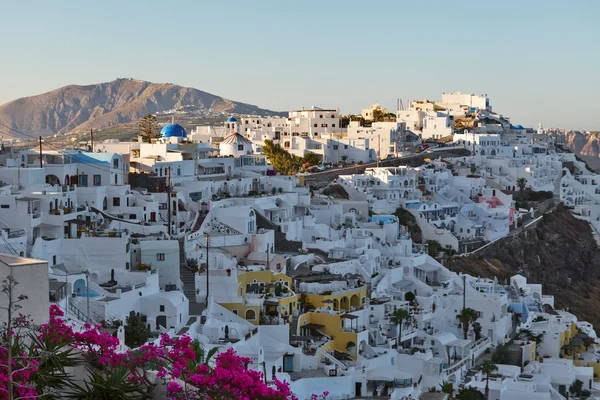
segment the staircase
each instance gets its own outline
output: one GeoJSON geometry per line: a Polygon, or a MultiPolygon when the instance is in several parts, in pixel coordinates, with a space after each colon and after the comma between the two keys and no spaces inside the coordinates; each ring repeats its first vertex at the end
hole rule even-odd
{"type": "Polygon", "coordinates": [[[293,315],[290,315],[289,325],[290,335],[296,336],[298,335],[297,331],[298,325],[298,316],[296,316],[292,314],[293,315]]]}
{"type": "Polygon", "coordinates": [[[190,307],[192,307],[191,303],[196,303],[195,280],[195,273],[188,268],[186,263],[185,250],[184,248],[185,244],[185,238],[181,238],[179,241],[180,263],[180,278],[182,282],[185,296],[189,299],[190,307]]]}

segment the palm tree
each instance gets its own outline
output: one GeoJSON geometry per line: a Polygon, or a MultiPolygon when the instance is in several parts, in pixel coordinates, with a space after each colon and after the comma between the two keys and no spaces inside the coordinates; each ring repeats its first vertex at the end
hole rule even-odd
{"type": "Polygon", "coordinates": [[[463,308],[462,310],[456,317],[459,321],[463,330],[465,341],[467,338],[468,332],[470,324],[476,321],[478,318],[476,311],[470,308],[463,308]]]}
{"type": "Polygon", "coordinates": [[[527,181],[527,179],[523,177],[521,177],[517,179],[517,184],[519,188],[521,201],[522,200],[524,199],[524,192],[527,181]]]}
{"type": "Polygon", "coordinates": [[[398,339],[397,344],[397,348],[399,348],[401,343],[402,325],[402,324],[409,316],[409,312],[402,308],[397,308],[393,313],[391,318],[391,322],[398,325],[399,327],[398,339]]]}
{"type": "Polygon", "coordinates": [[[487,360],[485,361],[484,361],[480,368],[480,369],[486,376],[485,398],[487,400],[489,399],[489,378],[491,373],[499,369],[498,368],[492,361],[488,360],[487,360]]]}

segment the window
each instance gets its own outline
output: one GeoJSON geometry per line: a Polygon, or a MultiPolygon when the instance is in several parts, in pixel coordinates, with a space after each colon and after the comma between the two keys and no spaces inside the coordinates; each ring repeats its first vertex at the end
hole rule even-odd
{"type": "Polygon", "coordinates": [[[314,126],[315,128],[318,127],[318,124],[315,123],[314,126]]]}
{"type": "Polygon", "coordinates": [[[160,312],[165,312],[165,307],[164,305],[160,305],[159,308],[160,312]]]}
{"type": "Polygon", "coordinates": [[[336,150],[338,150],[339,145],[338,147],[338,145],[333,145],[333,149],[336,150]]]}
{"type": "Polygon", "coordinates": [[[86,175],[80,175],[79,178],[79,186],[83,187],[87,187],[88,185],[88,176],[86,175]]]}
{"type": "Polygon", "coordinates": [[[113,159],[113,168],[118,169],[119,167],[119,162],[118,158],[114,158],[116,159],[113,159]]]}
{"type": "Polygon", "coordinates": [[[157,256],[157,261],[164,261],[165,259],[165,253],[157,253],[156,258],[157,256]]]}
{"type": "Polygon", "coordinates": [[[115,207],[119,207],[120,205],[120,198],[118,197],[114,197],[113,200],[113,206],[115,207]]]}
{"type": "Polygon", "coordinates": [[[337,125],[333,124],[332,123],[332,127],[335,127],[337,125]]]}
{"type": "Polygon", "coordinates": [[[101,186],[101,175],[93,175],[93,180],[94,186],[101,186]]]}
{"type": "Polygon", "coordinates": [[[238,310],[237,309],[233,309],[232,312],[233,314],[238,315],[238,310]]]}
{"type": "Polygon", "coordinates": [[[329,125],[327,124],[321,124],[321,127],[326,127],[329,125]]]}
{"type": "Polygon", "coordinates": [[[167,210],[168,206],[168,204],[166,203],[159,203],[159,210],[167,210]]]}
{"type": "Polygon", "coordinates": [[[344,149],[348,149],[348,145],[344,145],[344,149]]]}
{"type": "Polygon", "coordinates": [[[0,208],[5,209],[11,208],[10,207],[10,206],[6,204],[4,204],[0,206],[0,208]]]}
{"type": "Polygon", "coordinates": [[[56,265],[57,261],[57,256],[55,255],[53,255],[53,265],[56,265]]]}
{"type": "Polygon", "coordinates": [[[242,151],[244,150],[244,146],[245,145],[241,144],[239,145],[238,146],[238,151],[242,151]]]}
{"type": "Polygon", "coordinates": [[[323,115],[320,115],[319,118],[323,118],[323,115]]]}

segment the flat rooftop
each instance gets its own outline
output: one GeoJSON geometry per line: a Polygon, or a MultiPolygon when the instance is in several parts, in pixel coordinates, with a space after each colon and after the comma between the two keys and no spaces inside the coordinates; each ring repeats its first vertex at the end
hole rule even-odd
{"type": "Polygon", "coordinates": [[[48,263],[46,261],[42,260],[35,259],[23,257],[15,256],[4,253],[0,253],[0,262],[1,262],[11,267],[21,266],[28,265],[44,263],[48,263]]]}

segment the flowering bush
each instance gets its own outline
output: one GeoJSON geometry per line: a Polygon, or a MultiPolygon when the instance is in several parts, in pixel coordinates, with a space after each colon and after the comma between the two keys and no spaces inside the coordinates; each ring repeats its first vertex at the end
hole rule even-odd
{"type": "MultiPolygon", "coordinates": [[[[272,386],[267,385],[264,375],[258,371],[249,369],[250,359],[236,355],[232,348],[219,354],[211,365],[200,346],[187,335],[177,338],[172,338],[165,334],[160,338],[160,346],[147,344],[133,351],[119,352],[119,340],[107,333],[100,331],[100,327],[86,324],[83,330],[78,332],[64,322],[62,311],[54,304],[50,309],[50,318],[48,323],[33,331],[30,323],[21,316],[14,321],[13,326],[30,330],[29,337],[32,344],[27,347],[19,330],[3,331],[0,347],[0,398],[19,399],[36,399],[42,395],[52,398],[52,389],[57,393],[70,393],[73,398],[97,398],[126,399],[151,398],[152,386],[147,370],[154,370],[165,385],[169,398],[175,400],[209,399],[214,400],[298,400],[290,391],[289,385],[274,378],[272,386]],[[72,381],[73,377],[66,373],[64,367],[84,362],[79,355],[84,355],[89,365],[87,378],[82,386],[72,381]],[[9,382],[7,346],[12,343],[12,382],[9,382]],[[115,385],[123,385],[117,391],[115,385]]],[[[327,396],[326,392],[321,395],[314,395],[312,400],[323,399],[327,396]]]]}

